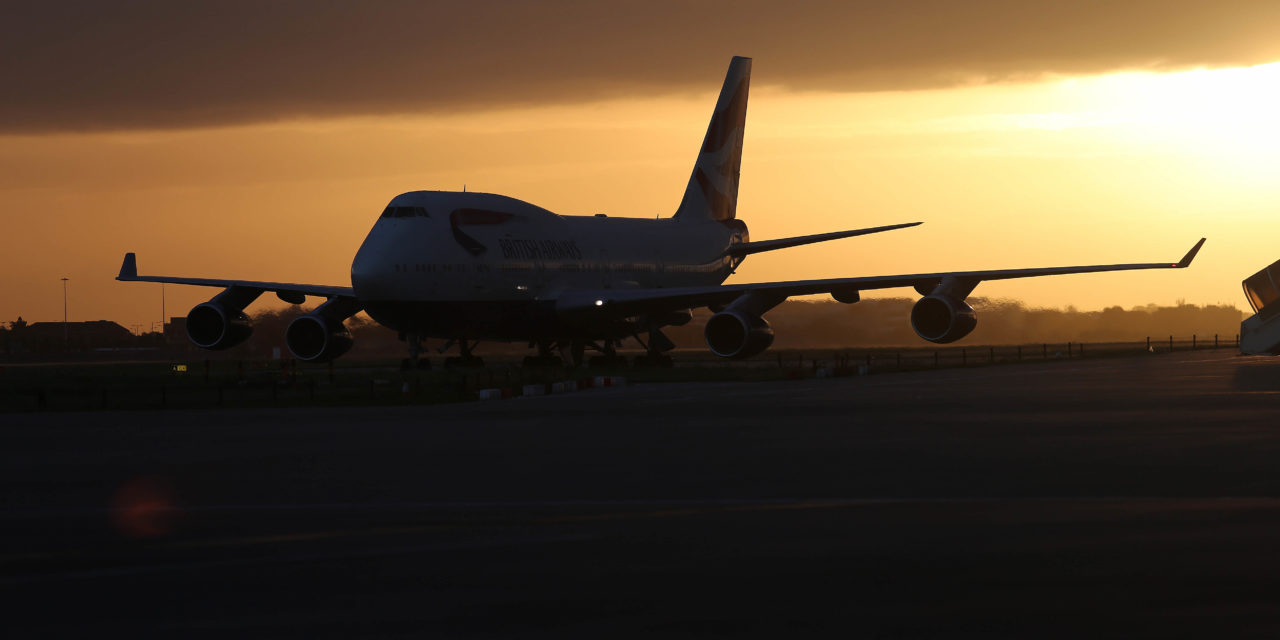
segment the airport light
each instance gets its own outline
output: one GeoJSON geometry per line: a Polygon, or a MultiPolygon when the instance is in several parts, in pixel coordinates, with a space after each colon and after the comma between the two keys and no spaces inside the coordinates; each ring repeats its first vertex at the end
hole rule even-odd
{"type": "Polygon", "coordinates": [[[64,351],[69,351],[69,333],[67,307],[67,283],[70,278],[62,277],[64,304],[64,351]]]}

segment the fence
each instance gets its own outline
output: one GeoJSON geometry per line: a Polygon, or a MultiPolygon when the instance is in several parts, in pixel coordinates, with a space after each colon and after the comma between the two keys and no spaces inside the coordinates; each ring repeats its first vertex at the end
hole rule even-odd
{"type": "MultiPolygon", "coordinates": [[[[583,377],[586,372],[555,368],[522,368],[516,356],[493,357],[485,369],[466,371],[396,371],[390,362],[345,362],[339,367],[300,367],[293,361],[205,361],[192,364],[140,363],[25,365],[0,367],[0,411],[65,411],[240,407],[429,404],[473,399],[481,388],[517,389],[528,384],[546,384],[583,377]]],[[[1013,345],[772,351],[745,361],[722,360],[702,350],[677,352],[675,368],[630,368],[624,375],[637,382],[756,381],[875,373],[1107,357],[1212,349],[1238,349],[1238,337],[1167,336],[1135,342],[1085,343],[1068,342],[1013,345]]]]}
{"type": "Polygon", "coordinates": [[[775,353],[772,365],[780,369],[837,370],[841,373],[869,373],[987,365],[1007,363],[1120,356],[1215,349],[1239,349],[1239,335],[1235,334],[1225,339],[1218,334],[1202,337],[1197,335],[1181,338],[1173,336],[1147,337],[1142,341],[1093,343],[1071,342],[948,347],[842,349],[837,351],[807,350],[775,353]]]}

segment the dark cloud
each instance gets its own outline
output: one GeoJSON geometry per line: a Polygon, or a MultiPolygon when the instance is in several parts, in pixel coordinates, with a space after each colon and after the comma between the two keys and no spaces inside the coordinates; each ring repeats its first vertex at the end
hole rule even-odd
{"type": "Polygon", "coordinates": [[[40,2],[8,10],[0,27],[0,131],[16,132],[201,126],[299,117],[443,111],[714,89],[731,55],[754,56],[756,82],[793,88],[862,91],[949,86],[959,83],[1027,78],[1046,73],[1092,73],[1124,69],[1168,69],[1256,64],[1280,59],[1280,2],[1080,1],[1045,3],[1022,0],[945,0],[810,3],[743,0],[731,2],[601,2],[594,0],[552,0],[537,2],[420,2],[224,1],[198,5],[182,2],[40,2]]]}

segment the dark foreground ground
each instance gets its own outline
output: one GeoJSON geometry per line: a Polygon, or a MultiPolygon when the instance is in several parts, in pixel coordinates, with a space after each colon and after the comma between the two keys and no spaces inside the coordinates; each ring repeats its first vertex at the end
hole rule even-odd
{"type": "Polygon", "coordinates": [[[1097,637],[1276,637],[1280,632],[1280,360],[1239,357],[1220,351],[789,382],[667,384],[499,402],[426,407],[10,414],[0,417],[3,546],[0,571],[5,636],[579,637],[1097,637]]]}

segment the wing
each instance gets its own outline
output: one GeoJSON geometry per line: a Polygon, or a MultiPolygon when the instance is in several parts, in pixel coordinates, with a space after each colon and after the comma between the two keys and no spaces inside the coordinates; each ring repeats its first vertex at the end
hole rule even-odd
{"type": "Polygon", "coordinates": [[[742,243],[731,246],[725,253],[732,256],[743,256],[756,253],[838,239],[871,234],[917,226],[922,222],[912,222],[878,227],[818,234],[770,240],[742,243]]]}
{"type": "Polygon", "coordinates": [[[242,289],[274,292],[284,301],[296,303],[302,303],[305,296],[317,296],[329,298],[354,298],[353,290],[349,287],[237,280],[159,276],[141,276],[137,274],[136,255],[131,252],[126,254],[120,271],[116,279],[122,281],[153,282],[242,289]]]}
{"type": "Polygon", "coordinates": [[[776,304],[792,296],[829,293],[848,299],[856,299],[857,291],[903,287],[913,287],[924,296],[944,284],[963,299],[981,281],[1072,274],[1130,270],[1184,268],[1188,266],[1204,243],[1203,237],[1179,262],[1120,264],[916,274],[694,287],[620,290],[611,289],[566,292],[557,301],[556,310],[567,312],[595,312],[617,317],[624,317],[662,310],[727,305],[744,294],[753,293],[776,304]]]}

